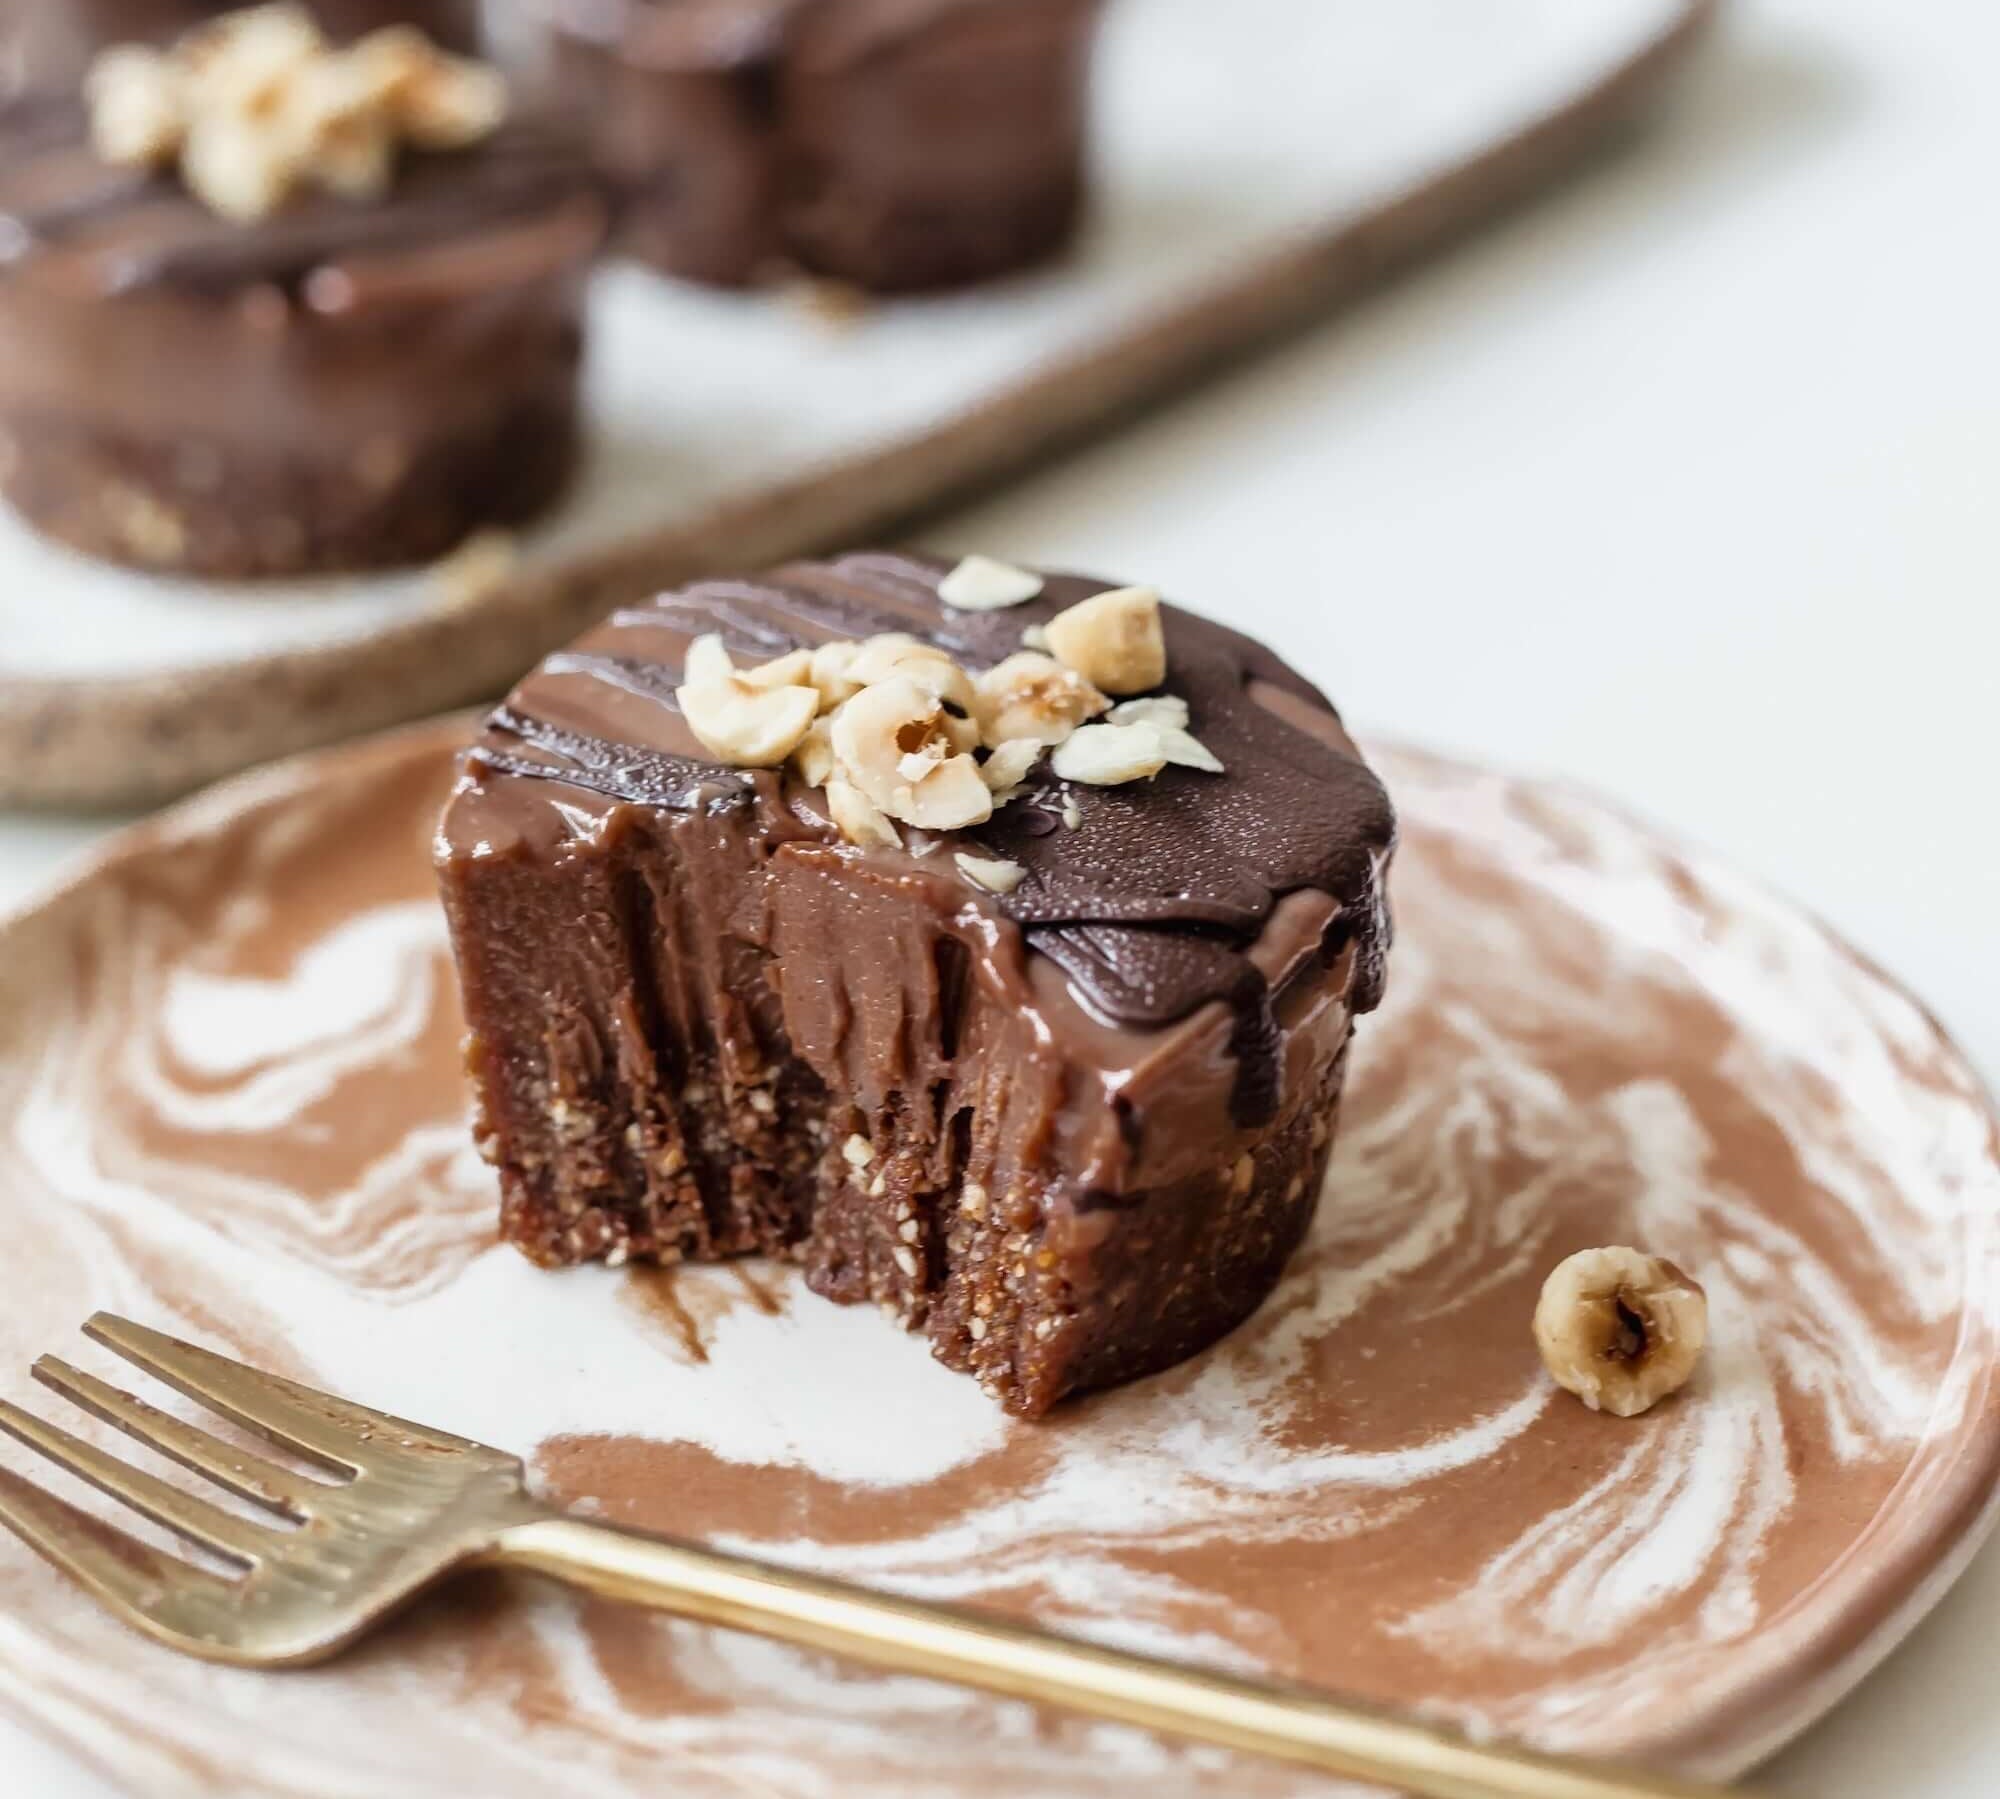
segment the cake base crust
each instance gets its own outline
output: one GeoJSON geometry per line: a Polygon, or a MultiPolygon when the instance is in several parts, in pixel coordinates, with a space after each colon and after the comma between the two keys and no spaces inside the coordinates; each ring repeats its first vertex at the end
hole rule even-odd
{"type": "Polygon", "coordinates": [[[141,568],[229,580],[285,577],[414,566],[443,556],[480,527],[525,524],[558,500],[577,468],[582,442],[572,381],[566,374],[550,391],[511,396],[486,416],[405,448],[393,439],[345,460],[308,447],[273,455],[183,441],[164,443],[120,437],[75,422],[37,417],[0,420],[0,495],[38,532],[100,559],[141,568]]]}

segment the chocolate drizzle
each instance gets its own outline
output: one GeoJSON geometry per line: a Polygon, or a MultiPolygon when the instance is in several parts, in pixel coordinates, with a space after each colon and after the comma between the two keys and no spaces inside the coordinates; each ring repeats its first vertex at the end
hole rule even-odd
{"type": "Polygon", "coordinates": [[[536,760],[486,745],[473,752],[475,763],[494,772],[530,780],[557,779],[608,798],[679,812],[730,809],[748,802],[753,788],[745,775],[694,759],[618,744],[597,736],[567,730],[502,706],[489,717],[488,732],[503,739],[515,739],[552,760],[536,760]]]}
{"type": "MultiPolygon", "coordinates": [[[[1216,1000],[1233,1010],[1239,1119],[1267,1117],[1279,1089],[1272,990],[1249,952],[1281,897],[1303,889],[1326,893],[1338,909],[1320,960],[1353,948],[1355,1011],[1377,1004],[1389,928],[1379,877],[1396,835],[1390,801],[1318,691],[1256,642],[1211,621],[1167,607],[1167,691],[1188,700],[1194,731],[1224,762],[1223,776],[1170,767],[1152,781],[1115,788],[1072,787],[1039,770],[1038,787],[963,836],[969,849],[1022,864],[1027,878],[995,903],[1063,973],[1086,1008],[1114,1026],[1157,1030],[1216,1000]],[[1075,806],[1076,828],[1061,824],[1057,796],[1075,806]]],[[[766,578],[704,581],[619,613],[570,652],[544,663],[496,715],[471,768],[572,784],[611,799],[684,810],[720,781],[748,789],[774,777],[724,773],[700,761],[670,696],[688,640],[718,630],[742,660],[762,659],[821,641],[906,630],[940,643],[976,671],[1020,650],[1023,631],[1109,584],[1079,576],[1050,576],[1038,599],[997,613],[953,612],[936,598],[944,563],[891,553],[857,553],[827,563],[787,565],[766,578]],[[539,757],[504,756],[507,741],[531,744],[539,757]]]]}
{"type": "Polygon", "coordinates": [[[101,163],[90,150],[82,102],[69,97],[27,99],[0,109],[0,273],[42,251],[69,251],[89,260],[95,287],[110,294],[151,286],[226,292],[260,282],[294,287],[322,265],[346,256],[423,249],[461,234],[489,230],[598,195],[598,183],[574,137],[541,119],[516,119],[471,151],[405,155],[390,193],[377,201],[354,201],[323,193],[302,193],[267,220],[248,227],[216,217],[167,173],[149,177],[101,163]]]}

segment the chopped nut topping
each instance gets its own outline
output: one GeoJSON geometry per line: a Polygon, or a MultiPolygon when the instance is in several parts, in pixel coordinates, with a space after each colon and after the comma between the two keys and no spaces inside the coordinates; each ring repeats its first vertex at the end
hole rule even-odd
{"type": "Polygon", "coordinates": [[[1166,677],[1166,657],[1158,591],[1149,588],[1130,587],[1104,592],[1076,604],[1055,617],[1046,628],[1052,654],[1103,692],[1116,696],[1136,695],[1159,685],[1166,677]]]}
{"type": "Polygon", "coordinates": [[[855,1132],[843,1142],[842,1155],[850,1166],[858,1169],[868,1166],[874,1159],[874,1149],[865,1137],[855,1132]]]}
{"type": "Polygon", "coordinates": [[[400,148],[457,149],[482,140],[501,124],[507,105],[505,81],[496,69],[445,54],[413,27],[391,27],[343,49],[329,44],[304,7],[280,3],[250,7],[197,26],[164,55],[121,44],[99,54],[86,84],[93,146],[101,159],[118,166],[155,167],[178,160],[182,181],[211,211],[245,223],[269,216],[302,184],[362,200],[387,190],[400,148]]]}
{"type": "Polygon", "coordinates": [[[1088,725],[1079,729],[1056,749],[1051,762],[1058,777],[1088,785],[1109,786],[1155,777],[1168,762],[1160,731],[1148,724],[1127,725],[1088,725]]]}
{"type": "Polygon", "coordinates": [[[1045,583],[1040,575],[979,555],[967,556],[942,579],[938,591],[943,604],[959,610],[980,611],[997,610],[1020,604],[1041,594],[1045,583]]]}
{"type": "Polygon", "coordinates": [[[508,110],[506,78],[492,66],[443,53],[420,29],[403,25],[380,28],[356,42],[346,58],[358,68],[363,84],[376,95],[407,143],[424,150],[455,150],[480,142],[500,126],[508,110]]]}
{"type": "Polygon", "coordinates": [[[820,693],[823,710],[831,710],[860,691],[863,683],[852,676],[851,670],[860,653],[861,644],[847,640],[837,640],[815,647],[810,654],[810,682],[820,693]]]}
{"type": "Polygon", "coordinates": [[[1105,716],[1106,722],[1117,724],[1145,723],[1167,728],[1186,730],[1190,723],[1190,712],[1186,699],[1168,695],[1150,695],[1141,698],[1122,701],[1112,707],[1105,716]]]}
{"type": "Polygon", "coordinates": [[[958,748],[950,717],[940,699],[902,673],[896,673],[865,688],[835,713],[831,728],[833,748],[849,780],[888,816],[930,830],[950,830],[984,822],[992,813],[992,797],[972,756],[958,748]]]}
{"type": "Polygon", "coordinates": [[[1224,764],[1185,729],[1163,725],[1150,726],[1159,735],[1168,763],[1214,774],[1225,773],[1224,764]]]}
{"type": "Polygon", "coordinates": [[[832,746],[828,721],[823,716],[810,725],[793,753],[792,759],[801,778],[811,787],[826,787],[838,772],[838,759],[832,746]]]}
{"type": "MultiPolygon", "coordinates": [[[[1046,750],[1056,749],[1055,772],[1064,779],[1102,786],[1151,777],[1170,762],[1221,773],[1221,762],[1187,732],[1187,702],[1161,693],[1113,704],[1080,670],[1041,652],[1020,651],[974,679],[944,648],[904,632],[791,650],[755,667],[737,669],[721,636],[712,632],[689,643],[679,698],[690,728],[710,753],[735,766],[767,767],[788,759],[799,779],[824,792],[828,817],[848,842],[867,847],[898,847],[920,857],[936,846],[932,836],[904,845],[897,821],[932,833],[978,825],[1016,797],[1046,750]],[[1086,724],[1110,711],[1102,727],[1086,724]]],[[[1133,618],[1157,620],[1157,596],[1141,588],[1102,594],[1061,616],[1080,625],[1085,650],[1105,632],[1126,632],[1133,618]]],[[[965,878],[997,894],[1012,891],[1026,871],[1012,862],[960,855],[965,878]]],[[[1059,817],[1073,831],[1083,819],[1074,798],[1063,795],[1059,817]]],[[[973,590],[998,578],[969,558],[973,590]]]]}
{"type": "Polygon", "coordinates": [[[144,167],[165,163],[177,153],[186,128],[186,98],[183,74],[164,54],[136,45],[119,45],[105,51],[91,67],[86,86],[93,149],[100,159],[115,166],[144,167]]]}
{"type": "Polygon", "coordinates": [[[750,685],[760,688],[791,686],[811,686],[810,671],[810,652],[799,650],[739,672],[742,679],[750,685]]]}
{"type": "Polygon", "coordinates": [[[893,822],[850,782],[835,777],[824,783],[829,816],[848,841],[861,846],[901,848],[902,839],[893,822]]]}
{"type": "Polygon", "coordinates": [[[723,639],[718,633],[708,633],[692,640],[684,658],[684,675],[687,685],[711,685],[725,682],[735,677],[737,671],[723,639]]]}
{"type": "MultiPolygon", "coordinates": [[[[971,678],[944,650],[906,635],[891,633],[864,640],[849,667],[849,677],[864,687],[898,676],[906,678],[937,699],[953,705],[961,714],[970,715],[974,704],[974,688],[971,678]]],[[[976,747],[977,737],[962,747],[976,747]]]]}
{"type": "Polygon", "coordinates": [[[977,677],[974,713],[987,744],[996,746],[1012,740],[1029,740],[1051,746],[1062,743],[1079,725],[1103,712],[1110,702],[1081,675],[1046,655],[1023,650],[977,677]]]}
{"type": "Polygon", "coordinates": [[[818,694],[813,688],[799,685],[760,687],[734,670],[726,647],[719,635],[709,634],[691,642],[685,660],[686,684],[677,689],[676,699],[691,731],[709,753],[729,766],[774,768],[797,749],[818,712],[818,694]]]}
{"type": "Polygon", "coordinates": [[[1020,884],[1026,873],[1024,866],[1010,860],[981,858],[960,852],[953,859],[963,875],[972,883],[1000,896],[1010,893],[1020,884]]]}
{"type": "Polygon", "coordinates": [[[1546,1279],[1534,1316],[1534,1335],[1543,1362],[1556,1382],[1591,1408],[1623,1417],[1635,1417],[1688,1383],[1699,1360],[1707,1337],[1707,1301],[1702,1287],[1671,1262],[1624,1246],[1581,1251],[1559,1264],[1546,1279]]]}
{"type": "Polygon", "coordinates": [[[1042,755],[1044,745],[1033,739],[1015,739],[998,744],[981,767],[982,776],[995,798],[996,807],[1006,804],[1042,755]]]}

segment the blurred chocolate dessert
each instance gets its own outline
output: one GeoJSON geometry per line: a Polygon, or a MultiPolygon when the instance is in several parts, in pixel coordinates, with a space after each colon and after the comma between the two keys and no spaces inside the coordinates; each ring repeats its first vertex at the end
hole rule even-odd
{"type": "Polygon", "coordinates": [[[525,0],[538,23],[552,93],[587,119],[600,160],[623,200],[622,247],[668,272],[714,283],[744,283],[789,270],[829,276],[878,291],[936,288],[977,281],[1030,264],[1056,251],[1072,237],[1085,189],[1087,71],[1103,0],[525,0]]]}
{"type": "Polygon", "coordinates": [[[575,461],[584,282],[607,222],[600,185],[575,139],[541,122],[509,116],[506,86],[494,69],[444,53],[408,26],[335,47],[298,7],[269,6],[225,16],[161,51],[125,45],[98,57],[85,97],[35,96],[0,112],[0,491],[39,530],[107,559],[214,576],[261,576],[396,565],[436,557],[478,526],[523,521],[556,497],[575,461]]]}

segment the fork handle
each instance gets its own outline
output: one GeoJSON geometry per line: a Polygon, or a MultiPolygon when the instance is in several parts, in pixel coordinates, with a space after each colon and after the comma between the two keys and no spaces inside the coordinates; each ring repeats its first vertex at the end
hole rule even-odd
{"type": "Polygon", "coordinates": [[[509,1528],[497,1542],[491,1560],[629,1602],[847,1657],[884,1670],[940,1679],[1235,1750],[1256,1753],[1432,1799],[1717,1799],[1718,1789],[1599,1764],[1474,1743],[1459,1733],[1300,1689],[1231,1676],[1075,1640],[995,1618],[879,1593],[840,1581],[591,1521],[552,1515],[509,1528]]]}

